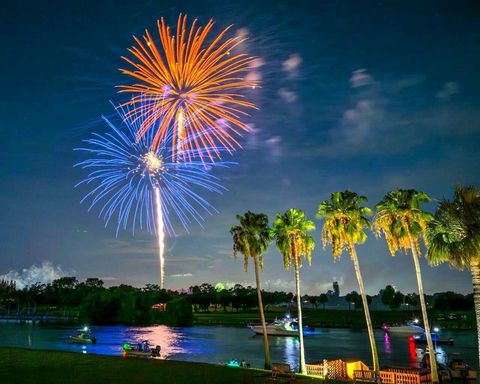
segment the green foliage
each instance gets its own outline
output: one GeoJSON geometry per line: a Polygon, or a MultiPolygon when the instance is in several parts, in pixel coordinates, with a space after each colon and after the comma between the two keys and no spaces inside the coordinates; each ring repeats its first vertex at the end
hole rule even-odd
{"type": "Polygon", "coordinates": [[[389,306],[390,306],[391,303],[395,295],[395,289],[390,285],[388,285],[380,292],[381,296],[381,300],[384,305],[389,306]]]}
{"type": "Polygon", "coordinates": [[[260,267],[263,271],[263,253],[267,250],[272,238],[269,227],[267,214],[257,214],[247,211],[243,216],[237,215],[236,217],[240,224],[231,227],[230,232],[233,238],[233,253],[235,258],[239,252],[244,256],[244,266],[246,272],[248,268],[248,258],[253,257],[258,258],[260,267]]]}
{"type": "Polygon", "coordinates": [[[370,228],[371,224],[367,216],[372,215],[372,210],[361,204],[368,201],[365,196],[359,196],[354,192],[347,190],[343,192],[335,192],[331,194],[330,200],[325,200],[320,203],[316,218],[325,219],[325,221],[322,232],[322,238],[324,247],[330,243],[332,246],[332,253],[334,258],[340,257],[344,249],[351,254],[354,244],[363,244],[367,238],[364,228],[370,228]]]}
{"type": "Polygon", "coordinates": [[[117,296],[112,295],[107,291],[99,291],[95,292],[92,292],[85,297],[80,307],[80,318],[85,321],[94,324],[102,325],[120,322],[121,316],[121,310],[122,310],[120,298],[117,296]]]}
{"type": "Polygon", "coordinates": [[[430,201],[429,196],[425,193],[411,189],[409,190],[399,189],[387,193],[381,202],[376,205],[376,213],[373,224],[373,230],[377,237],[384,233],[390,253],[393,255],[400,250],[406,252],[413,247],[420,254],[420,239],[427,243],[426,229],[428,224],[434,218],[431,214],[422,210],[421,207],[422,203],[430,201]]]}
{"type": "Polygon", "coordinates": [[[435,265],[446,262],[458,269],[469,268],[473,262],[478,264],[480,261],[480,189],[476,187],[463,187],[459,186],[455,188],[453,201],[445,200],[441,201],[435,214],[434,220],[428,225],[428,237],[430,245],[427,254],[427,258],[430,264],[435,265]]]}
{"type": "Polygon", "coordinates": [[[306,219],[306,215],[304,211],[292,208],[288,210],[283,214],[278,213],[277,218],[273,224],[272,235],[276,241],[276,245],[283,257],[283,262],[285,269],[289,270],[292,264],[296,267],[302,266],[302,257],[306,258],[309,264],[311,263],[311,258],[315,243],[312,236],[307,233],[316,229],[313,221],[306,219]]]}
{"type": "Polygon", "coordinates": [[[397,309],[401,306],[400,305],[404,303],[404,299],[405,297],[400,291],[396,291],[394,296],[392,300],[389,305],[390,309],[397,309]]]}
{"type": "Polygon", "coordinates": [[[434,308],[437,310],[450,310],[459,311],[470,310],[474,308],[473,295],[469,295],[465,296],[461,294],[449,291],[434,294],[434,308]]]}
{"type": "MultiPolygon", "coordinates": [[[[357,292],[353,291],[351,292],[345,296],[346,301],[349,303],[349,307],[350,309],[350,304],[354,304],[355,308],[355,309],[359,309],[363,308],[363,304],[361,295],[357,292]]],[[[367,303],[369,305],[370,305],[372,301],[372,297],[370,295],[366,295],[367,303]]]]}
{"type": "Polygon", "coordinates": [[[325,305],[328,301],[328,295],[325,294],[325,293],[321,293],[323,294],[320,294],[318,302],[323,305],[323,309],[325,309],[325,305]]]}
{"type": "Polygon", "coordinates": [[[407,294],[404,299],[405,304],[407,304],[410,306],[414,307],[418,305],[419,301],[418,295],[414,293],[409,293],[411,294],[407,294]]]}
{"type": "Polygon", "coordinates": [[[172,326],[188,326],[192,325],[193,321],[193,317],[192,306],[191,301],[187,299],[182,297],[176,297],[167,303],[166,312],[154,311],[154,323],[158,323],[167,325],[172,326]]]}

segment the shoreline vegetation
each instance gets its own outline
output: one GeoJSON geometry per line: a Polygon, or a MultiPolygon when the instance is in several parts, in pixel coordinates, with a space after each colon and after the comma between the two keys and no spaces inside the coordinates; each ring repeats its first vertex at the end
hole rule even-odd
{"type": "MultiPolygon", "coordinates": [[[[62,277],[48,284],[34,284],[20,289],[12,282],[0,280],[0,322],[18,322],[23,323],[113,325],[148,326],[159,324],[173,326],[210,325],[245,327],[249,323],[260,323],[257,300],[258,292],[254,287],[238,285],[226,289],[220,283],[215,286],[207,283],[190,287],[184,291],[174,291],[162,289],[157,285],[149,284],[142,288],[123,285],[106,288],[100,279],[90,278],[80,283],[75,277],[62,277]]],[[[358,293],[353,291],[343,296],[337,294],[302,295],[303,317],[307,325],[319,328],[344,328],[363,329],[365,325],[362,302],[358,293]]],[[[428,310],[433,325],[442,329],[475,329],[475,315],[472,294],[467,295],[451,292],[442,292],[427,296],[428,310]]],[[[388,285],[375,296],[367,296],[373,327],[378,329],[385,323],[400,323],[421,317],[417,294],[404,294],[388,285]]],[[[278,291],[273,292],[261,290],[266,321],[271,321],[290,312],[293,316],[297,315],[295,294],[278,291]]]]}
{"type": "MultiPolygon", "coordinates": [[[[214,384],[219,383],[242,384],[247,383],[258,384],[271,382],[271,372],[261,369],[229,367],[221,365],[170,360],[162,360],[115,357],[71,352],[51,351],[0,347],[0,382],[9,384],[48,383],[94,384],[99,383],[127,383],[131,384],[144,383],[205,383],[214,384]]],[[[323,380],[305,376],[297,375],[296,382],[304,384],[325,383],[338,383],[335,381],[323,380]]]]}
{"type": "MultiPolygon", "coordinates": [[[[362,329],[366,328],[362,309],[343,310],[327,309],[317,309],[303,308],[305,324],[315,328],[331,328],[362,329]]],[[[185,326],[219,326],[243,328],[250,323],[259,323],[258,311],[253,308],[245,311],[233,312],[231,308],[226,312],[222,309],[214,311],[198,312],[193,313],[192,322],[185,326]]],[[[475,311],[445,311],[431,310],[428,315],[432,320],[432,324],[442,330],[476,330],[475,311]],[[447,317],[452,315],[455,319],[451,320],[447,317]]],[[[372,322],[374,329],[380,329],[383,324],[402,323],[421,316],[420,311],[387,311],[371,310],[372,322]]],[[[42,324],[61,325],[79,325],[85,323],[77,317],[77,311],[70,311],[71,317],[51,316],[42,321],[42,316],[37,316],[36,321],[42,324]]],[[[265,312],[265,318],[268,323],[276,318],[281,318],[289,310],[286,308],[277,308],[265,312]]],[[[15,320],[15,315],[7,316],[0,314],[0,323],[15,320]]],[[[116,322],[107,325],[131,325],[124,322],[116,322]]],[[[22,317],[16,322],[27,322],[28,317],[22,317]]],[[[158,322],[144,325],[169,325],[158,322]]],[[[91,322],[90,325],[106,325],[103,323],[91,322]]],[[[297,316],[293,308],[289,311],[293,316],[297,316]]]]}
{"type": "MultiPolygon", "coordinates": [[[[359,329],[366,329],[365,321],[362,309],[352,310],[346,310],[318,309],[314,310],[308,309],[303,309],[303,315],[305,324],[315,328],[336,328],[359,329]]],[[[194,315],[193,325],[204,325],[238,327],[244,327],[249,323],[259,323],[258,312],[253,311],[244,313],[230,313],[218,312],[196,313],[194,315]]],[[[445,312],[437,311],[431,311],[429,314],[433,324],[443,330],[476,330],[475,315],[474,311],[451,311],[447,313],[455,316],[458,320],[448,320],[445,315],[445,312]],[[440,318],[444,320],[435,320],[440,318]]],[[[371,311],[372,322],[374,329],[380,329],[383,324],[403,323],[422,316],[420,311],[371,311]]],[[[286,310],[272,312],[266,310],[265,315],[267,322],[273,320],[277,317],[282,317],[286,310]]],[[[295,316],[297,312],[291,311],[292,315],[295,316]]]]}

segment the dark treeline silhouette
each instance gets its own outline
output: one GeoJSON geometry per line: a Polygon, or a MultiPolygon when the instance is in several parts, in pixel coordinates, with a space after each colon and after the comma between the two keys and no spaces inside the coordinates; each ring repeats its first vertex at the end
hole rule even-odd
{"type": "Polygon", "coordinates": [[[144,288],[137,288],[127,285],[121,285],[108,288],[104,287],[103,281],[97,278],[89,278],[80,283],[75,277],[62,277],[49,284],[36,283],[21,289],[15,289],[15,282],[0,281],[0,313],[7,315],[52,315],[62,317],[71,317],[94,324],[122,324],[135,325],[166,324],[176,326],[191,325],[193,317],[190,301],[185,294],[160,289],[158,285],[147,284],[144,288]]]}
{"type": "MultiPolygon", "coordinates": [[[[140,325],[163,324],[178,326],[192,325],[194,312],[247,312],[257,307],[257,293],[254,287],[237,284],[227,289],[219,288],[207,283],[190,287],[187,291],[174,291],[162,289],[157,285],[149,284],[142,288],[138,288],[123,284],[118,286],[106,288],[102,280],[95,278],[89,278],[80,283],[75,277],[62,277],[48,284],[36,283],[20,289],[16,289],[15,282],[0,280],[0,315],[53,315],[61,317],[70,317],[93,324],[117,324],[140,325]]],[[[473,310],[473,294],[465,295],[453,292],[442,292],[426,297],[432,309],[443,310],[473,310]]],[[[418,305],[418,294],[404,294],[388,285],[377,294],[383,304],[393,310],[398,310],[400,306],[414,308],[418,305]]],[[[271,292],[262,291],[264,304],[267,312],[274,306],[285,306],[294,310],[294,293],[278,291],[271,292]]],[[[329,298],[328,294],[322,293],[318,295],[304,295],[301,302],[315,309],[324,310],[329,298]]],[[[362,309],[362,301],[359,293],[353,290],[344,297],[351,309],[362,309]]],[[[372,297],[368,295],[368,305],[372,304],[372,297]]]]}

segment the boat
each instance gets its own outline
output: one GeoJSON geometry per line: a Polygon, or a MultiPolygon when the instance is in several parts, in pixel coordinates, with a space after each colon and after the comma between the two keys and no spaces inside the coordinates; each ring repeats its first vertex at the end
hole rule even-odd
{"type": "MultiPolygon", "coordinates": [[[[452,338],[445,339],[441,339],[438,333],[431,333],[432,341],[433,342],[438,345],[453,345],[454,343],[454,339],[452,338]]],[[[412,337],[412,341],[413,340],[415,344],[426,344],[427,342],[425,333],[421,334],[417,334],[413,336],[412,337]]]]}
{"type": "Polygon", "coordinates": [[[465,361],[458,359],[453,359],[449,364],[450,371],[450,375],[453,380],[460,379],[464,381],[472,382],[476,382],[477,378],[477,371],[468,365],[465,361]]]}
{"type": "Polygon", "coordinates": [[[72,344],[96,344],[97,340],[95,336],[93,336],[89,328],[85,327],[80,330],[78,334],[73,336],[69,336],[67,339],[67,343],[72,344]]]}
{"type": "Polygon", "coordinates": [[[125,357],[129,356],[136,357],[142,357],[146,358],[153,357],[159,357],[160,355],[161,347],[158,345],[154,347],[150,346],[147,340],[145,340],[140,343],[134,344],[127,343],[123,344],[122,349],[122,355],[125,357]]]}
{"type": "Polygon", "coordinates": [[[408,334],[413,335],[418,334],[422,334],[426,331],[422,327],[418,325],[418,321],[410,321],[412,322],[408,322],[405,324],[400,324],[392,325],[384,324],[382,327],[385,331],[391,333],[408,334]]]}
{"type": "MultiPolygon", "coordinates": [[[[275,319],[273,322],[266,325],[267,334],[271,336],[299,336],[298,320],[287,315],[283,318],[279,319],[275,319]]],[[[250,329],[258,335],[263,335],[263,329],[262,325],[254,324],[248,324],[248,328],[250,329]]],[[[308,326],[303,326],[303,335],[311,333],[315,330],[308,326]]]]}

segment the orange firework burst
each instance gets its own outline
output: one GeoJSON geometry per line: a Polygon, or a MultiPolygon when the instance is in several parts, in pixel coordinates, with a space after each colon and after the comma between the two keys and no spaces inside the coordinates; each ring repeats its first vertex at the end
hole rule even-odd
{"type": "Polygon", "coordinates": [[[187,30],[187,17],[179,15],[175,35],[162,18],[157,24],[161,43],[158,47],[147,29],[142,40],[134,37],[136,44],[128,50],[135,58],[122,57],[134,68],[132,70],[122,69],[122,73],[129,75],[140,81],[134,84],[119,86],[122,92],[130,92],[134,94],[131,101],[126,103],[132,106],[129,117],[141,119],[142,123],[137,138],[142,137],[147,131],[155,126],[156,132],[152,145],[155,149],[172,129],[172,143],[176,153],[188,153],[189,149],[199,150],[212,159],[214,155],[220,157],[219,146],[231,151],[240,145],[236,138],[243,131],[249,131],[249,127],[241,119],[247,115],[245,110],[256,107],[241,94],[241,90],[257,87],[256,81],[246,81],[245,76],[255,58],[242,53],[233,52],[246,38],[241,36],[225,37],[231,26],[226,28],[207,43],[207,38],[214,24],[211,19],[205,27],[197,26],[196,19],[187,30]]]}

